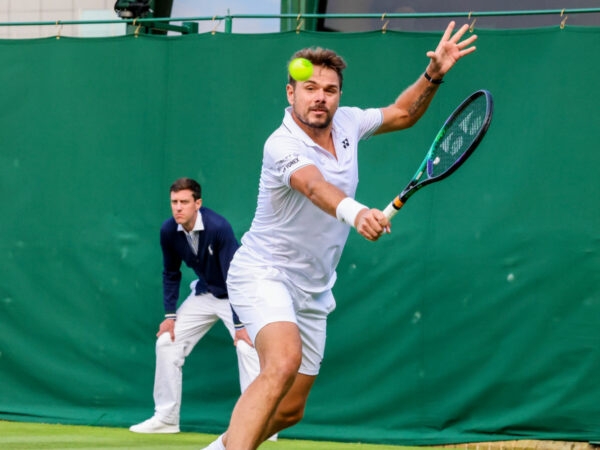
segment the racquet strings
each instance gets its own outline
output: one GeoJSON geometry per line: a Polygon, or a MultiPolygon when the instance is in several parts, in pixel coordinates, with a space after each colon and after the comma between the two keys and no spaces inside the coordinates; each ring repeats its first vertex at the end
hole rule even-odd
{"type": "Polygon", "coordinates": [[[487,102],[485,94],[477,96],[460,111],[448,121],[437,136],[428,166],[428,175],[431,177],[436,177],[442,174],[451,168],[470,148],[477,139],[483,127],[487,111],[487,102]]]}

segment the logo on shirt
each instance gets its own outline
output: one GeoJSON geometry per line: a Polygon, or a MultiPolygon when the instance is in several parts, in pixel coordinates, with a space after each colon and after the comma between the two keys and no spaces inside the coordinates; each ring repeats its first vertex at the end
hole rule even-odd
{"type": "Polygon", "coordinates": [[[213,251],[212,244],[209,244],[208,247],[208,251],[211,256],[213,256],[213,251]]]}
{"type": "Polygon", "coordinates": [[[350,144],[348,138],[346,138],[342,141],[342,145],[345,150],[349,145],[350,147],[350,144]]]}
{"type": "Polygon", "coordinates": [[[295,155],[287,155],[286,157],[281,160],[277,162],[277,165],[282,174],[285,174],[288,170],[299,162],[299,156],[295,155]]]}

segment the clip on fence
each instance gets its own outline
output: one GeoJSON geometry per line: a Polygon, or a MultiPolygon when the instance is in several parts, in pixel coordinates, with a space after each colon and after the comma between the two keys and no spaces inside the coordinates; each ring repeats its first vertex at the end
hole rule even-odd
{"type": "MultiPolygon", "coordinates": [[[[384,34],[386,33],[388,24],[389,24],[389,20],[387,20],[382,26],[382,27],[381,31],[383,35],[384,34]]],[[[383,13],[383,14],[380,20],[383,21],[385,19],[386,13],[383,13]]]]}
{"type": "Polygon", "coordinates": [[[565,24],[567,20],[568,16],[569,15],[565,15],[564,14],[565,10],[564,7],[561,12],[560,16],[563,17],[563,14],[564,16],[564,20],[563,18],[560,24],[560,29],[564,29],[565,28],[565,24]]]}

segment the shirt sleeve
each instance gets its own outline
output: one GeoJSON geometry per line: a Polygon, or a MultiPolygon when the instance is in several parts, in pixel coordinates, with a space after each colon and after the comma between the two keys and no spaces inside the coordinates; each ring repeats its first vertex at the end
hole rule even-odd
{"type": "Polygon", "coordinates": [[[355,107],[346,107],[340,108],[339,113],[346,115],[348,120],[356,124],[358,138],[362,140],[368,140],[379,128],[383,121],[383,114],[381,109],[373,108],[363,109],[355,107]]]}
{"type": "Polygon", "coordinates": [[[160,241],[163,257],[163,270],[162,274],[163,288],[163,300],[165,312],[167,314],[176,312],[179,295],[179,289],[182,276],[180,268],[182,261],[180,257],[173,247],[171,242],[165,229],[163,227],[160,234],[160,241]]]}
{"type": "Polygon", "coordinates": [[[278,136],[269,138],[265,144],[264,153],[264,162],[263,166],[269,171],[269,175],[277,179],[289,187],[291,174],[301,168],[310,165],[315,165],[314,161],[303,152],[301,150],[301,145],[297,139],[289,136],[278,136]]]}

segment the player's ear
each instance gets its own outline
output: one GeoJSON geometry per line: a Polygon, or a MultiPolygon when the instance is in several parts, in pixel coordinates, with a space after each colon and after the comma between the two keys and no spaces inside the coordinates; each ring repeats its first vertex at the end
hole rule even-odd
{"type": "Polygon", "coordinates": [[[196,203],[196,208],[199,209],[202,205],[202,199],[198,199],[194,202],[196,203]]]}
{"type": "Polygon", "coordinates": [[[295,89],[293,85],[288,83],[286,86],[286,91],[288,103],[291,105],[293,105],[294,101],[294,91],[295,89]]]}

